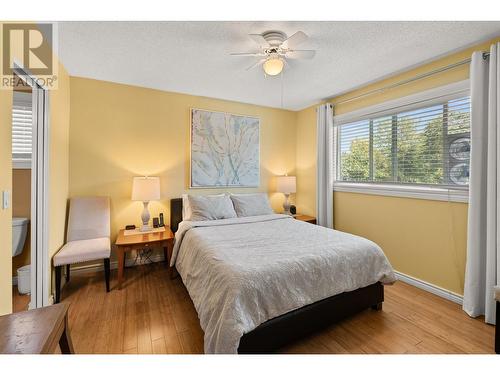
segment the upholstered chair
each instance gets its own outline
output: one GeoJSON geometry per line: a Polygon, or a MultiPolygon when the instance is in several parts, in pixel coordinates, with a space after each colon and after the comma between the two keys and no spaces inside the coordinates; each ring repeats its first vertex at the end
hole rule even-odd
{"type": "Polygon", "coordinates": [[[66,266],[66,282],[69,282],[70,270],[70,265],[77,263],[103,259],[104,263],[106,287],[106,291],[109,292],[110,265],[110,254],[111,250],[110,241],[110,204],[109,197],[74,197],[70,201],[67,235],[67,242],[58,252],[53,258],[53,263],[55,267],[56,279],[56,291],[55,302],[60,303],[62,266],[66,266]]]}

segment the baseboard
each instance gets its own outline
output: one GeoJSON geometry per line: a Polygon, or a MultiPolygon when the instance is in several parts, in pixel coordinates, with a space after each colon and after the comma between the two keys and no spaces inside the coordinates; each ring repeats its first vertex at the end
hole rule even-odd
{"type": "MultiPolygon", "coordinates": [[[[71,272],[76,274],[89,272],[102,271],[104,270],[104,266],[101,261],[101,264],[78,265],[71,268],[71,272]]],[[[125,263],[125,267],[129,267],[134,266],[148,264],[151,262],[147,261],[142,262],[140,261],[135,262],[136,259],[128,258],[125,263]]],[[[150,258],[153,263],[160,262],[165,260],[163,253],[158,253],[151,256],[150,258]]],[[[110,262],[110,269],[118,269],[118,263],[116,260],[110,262]]]]}
{"type": "Polygon", "coordinates": [[[448,300],[461,305],[463,304],[463,296],[440,287],[422,280],[413,277],[397,271],[394,271],[398,277],[398,279],[406,283],[431,293],[448,300]]]}

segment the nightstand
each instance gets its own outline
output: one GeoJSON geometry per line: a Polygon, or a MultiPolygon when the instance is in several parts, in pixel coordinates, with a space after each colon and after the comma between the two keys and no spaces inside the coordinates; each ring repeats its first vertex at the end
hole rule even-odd
{"type": "Polygon", "coordinates": [[[169,267],[169,263],[173,248],[174,235],[168,226],[166,226],[164,231],[158,232],[142,233],[138,232],[137,234],[126,235],[123,229],[119,232],[115,245],[116,252],[118,257],[118,289],[120,289],[124,278],[124,273],[125,253],[133,250],[156,247],[163,248],[167,267],[170,271],[171,278],[172,276],[172,271],[169,267]]]}
{"type": "Polygon", "coordinates": [[[312,224],[316,224],[316,219],[317,218],[313,217],[307,215],[297,214],[292,216],[294,217],[294,218],[301,221],[307,222],[312,224]]]}

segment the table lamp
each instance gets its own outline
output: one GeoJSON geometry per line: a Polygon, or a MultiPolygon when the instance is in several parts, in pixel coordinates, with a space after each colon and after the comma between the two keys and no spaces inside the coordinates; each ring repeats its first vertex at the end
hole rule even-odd
{"type": "Polygon", "coordinates": [[[159,177],[134,177],[133,181],[132,196],[132,201],[143,201],[144,208],[141,216],[142,222],[141,231],[148,231],[152,228],[149,226],[150,214],[148,210],[148,205],[149,201],[160,200],[160,182],[159,177]]]}
{"type": "Polygon", "coordinates": [[[283,193],[285,196],[285,201],[283,205],[284,210],[284,214],[291,215],[290,210],[289,195],[296,192],[296,176],[290,176],[284,175],[286,176],[277,176],[277,191],[283,193]]]}

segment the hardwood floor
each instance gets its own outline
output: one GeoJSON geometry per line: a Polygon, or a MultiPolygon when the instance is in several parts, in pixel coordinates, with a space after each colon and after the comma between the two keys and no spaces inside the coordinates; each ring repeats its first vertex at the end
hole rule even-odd
{"type": "Polygon", "coordinates": [[[22,295],[18,293],[18,291],[17,286],[13,286],[12,289],[12,304],[13,302],[12,310],[13,312],[17,312],[24,311],[28,310],[28,306],[31,299],[30,295],[22,295]]]}
{"type": "MultiPolygon", "coordinates": [[[[73,274],[70,283],[63,289],[62,300],[72,302],[68,319],[76,353],[203,353],[203,332],[200,327],[196,312],[187,292],[180,279],[170,280],[164,263],[126,268],[126,279],[122,290],[111,289],[110,293],[105,293],[104,272],[73,274]]],[[[401,282],[385,288],[385,300],[382,311],[367,310],[321,332],[283,348],[280,352],[287,353],[494,353],[494,327],[483,323],[480,319],[471,319],[462,311],[461,306],[401,282]]],[[[112,288],[116,285],[116,271],[112,271],[112,288]]]]}

